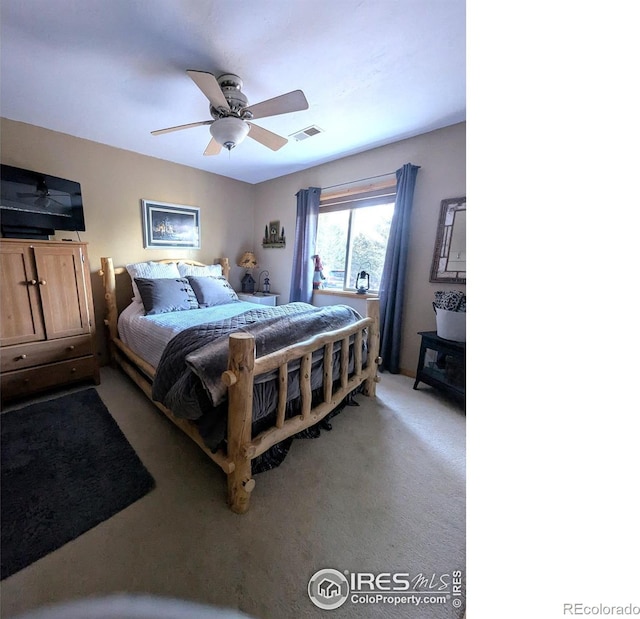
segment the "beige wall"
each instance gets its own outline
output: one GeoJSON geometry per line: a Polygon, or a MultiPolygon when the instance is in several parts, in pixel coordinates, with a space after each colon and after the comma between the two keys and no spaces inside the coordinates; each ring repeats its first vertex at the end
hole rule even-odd
{"type": "MultiPolygon", "coordinates": [[[[117,267],[132,262],[174,257],[187,258],[208,262],[217,257],[228,256],[234,265],[244,248],[252,245],[255,186],[199,170],[126,151],[26,124],[2,119],[0,126],[2,163],[46,173],[80,182],[85,210],[86,232],[80,232],[80,239],[89,243],[88,248],[101,355],[104,360],[105,342],[102,320],[104,309],[101,280],[98,275],[101,256],[112,256],[117,267]],[[200,250],[143,249],[140,199],[150,199],[164,202],[198,206],[201,210],[202,241],[200,250]]],[[[231,270],[231,283],[238,288],[242,270],[236,267],[231,270]]],[[[76,233],[62,232],[54,238],[77,238],[76,233]]]]}
{"type": "MultiPolygon", "coordinates": [[[[115,264],[169,257],[188,257],[207,262],[218,256],[229,256],[233,264],[245,248],[255,248],[261,269],[269,269],[272,291],[281,293],[280,304],[288,301],[293,250],[297,190],[311,186],[328,187],[393,172],[406,163],[419,165],[412,218],[401,362],[404,371],[414,373],[418,349],[417,331],[435,329],[435,317],[431,305],[436,290],[457,288],[456,286],[428,283],[441,199],[466,195],[466,124],[462,123],[253,186],[213,174],[2,118],[0,126],[2,142],[1,159],[4,163],[79,181],[82,186],[87,231],[79,235],[88,242],[96,315],[104,353],[104,339],[101,320],[105,310],[98,273],[101,256],[113,256],[115,264]],[[202,250],[149,250],[143,248],[140,202],[142,198],[201,207],[202,250]],[[286,229],[287,247],[282,249],[263,249],[260,244],[265,225],[275,219],[286,229]]],[[[235,267],[230,281],[238,289],[242,270],[235,267]]]]}
{"type": "MultiPolygon", "coordinates": [[[[408,263],[408,277],[405,305],[402,348],[400,364],[404,372],[415,374],[419,344],[418,331],[435,330],[435,315],[431,305],[436,289],[462,289],[466,287],[430,283],[429,278],[441,200],[466,195],[466,123],[460,123],[443,129],[385,146],[257,185],[255,229],[259,237],[268,221],[279,220],[287,232],[287,246],[283,249],[259,249],[258,256],[261,267],[269,269],[272,290],[281,293],[280,302],[286,302],[288,298],[293,251],[293,234],[295,227],[296,202],[295,195],[299,189],[313,186],[328,187],[397,171],[405,162],[420,166],[417,177],[412,216],[412,230],[408,263]]],[[[336,303],[339,297],[330,297],[336,303]]]]}

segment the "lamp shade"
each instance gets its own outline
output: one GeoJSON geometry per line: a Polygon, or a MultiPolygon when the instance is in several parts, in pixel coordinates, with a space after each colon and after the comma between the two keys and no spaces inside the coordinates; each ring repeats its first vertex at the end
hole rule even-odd
{"type": "Polygon", "coordinates": [[[244,252],[241,258],[238,263],[238,266],[243,267],[249,269],[257,268],[258,264],[257,260],[253,252],[246,251],[248,252],[244,252]]]}
{"type": "Polygon", "coordinates": [[[244,121],[238,118],[231,116],[218,119],[210,125],[210,132],[213,138],[221,145],[229,150],[242,142],[249,132],[249,125],[244,121]]]}

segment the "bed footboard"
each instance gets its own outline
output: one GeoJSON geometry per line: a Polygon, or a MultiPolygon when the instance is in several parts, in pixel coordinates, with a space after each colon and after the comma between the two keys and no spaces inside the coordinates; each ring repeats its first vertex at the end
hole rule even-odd
{"type": "Polygon", "coordinates": [[[379,380],[376,369],[382,360],[377,356],[379,348],[379,299],[368,299],[367,304],[367,318],[333,332],[323,334],[256,359],[254,337],[246,332],[229,335],[229,354],[228,369],[222,376],[228,388],[229,406],[227,432],[227,457],[233,469],[228,473],[228,500],[231,510],[237,513],[245,513],[249,507],[250,496],[256,482],[251,476],[251,461],[276,444],[319,422],[339,404],[350,392],[363,383],[365,394],[374,398],[376,384],[379,380]],[[275,425],[255,436],[251,437],[254,376],[278,370],[278,405],[275,425]],[[296,360],[300,360],[300,378],[301,410],[299,415],[285,420],[288,365],[296,360]],[[312,407],[311,369],[313,352],[323,349],[323,401],[312,407]],[[335,343],[340,343],[341,364],[338,390],[333,389],[334,380],[332,358],[335,343]],[[354,364],[352,374],[348,374],[349,341],[353,337],[354,364]],[[368,338],[368,361],[363,365],[362,344],[365,333],[368,338]]]}

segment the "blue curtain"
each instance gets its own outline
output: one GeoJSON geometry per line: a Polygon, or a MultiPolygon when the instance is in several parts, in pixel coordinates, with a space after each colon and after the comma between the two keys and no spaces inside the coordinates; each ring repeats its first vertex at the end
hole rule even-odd
{"type": "Polygon", "coordinates": [[[380,355],[382,359],[381,369],[397,374],[400,370],[401,335],[406,272],[411,222],[410,221],[416,178],[419,167],[411,164],[406,164],[396,172],[397,185],[395,207],[390,230],[380,287],[380,355]]]}
{"type": "Polygon", "coordinates": [[[315,252],[321,188],[311,187],[300,191],[296,194],[297,202],[297,212],[295,234],[293,263],[289,301],[291,302],[300,301],[308,303],[312,302],[314,262],[312,258],[315,252]]]}

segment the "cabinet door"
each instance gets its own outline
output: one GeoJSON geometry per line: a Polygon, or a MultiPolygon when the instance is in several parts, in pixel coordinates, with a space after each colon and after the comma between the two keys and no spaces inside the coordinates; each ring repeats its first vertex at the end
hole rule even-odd
{"type": "Polygon", "coordinates": [[[85,270],[83,266],[83,248],[76,246],[50,246],[42,245],[34,247],[35,260],[47,339],[53,339],[92,332],[89,317],[87,288],[85,280],[85,270]]]}
{"type": "Polygon", "coordinates": [[[43,319],[39,300],[36,269],[29,244],[3,244],[0,248],[0,259],[1,281],[0,290],[2,295],[0,325],[0,345],[4,346],[42,340],[45,338],[43,319]]]}

